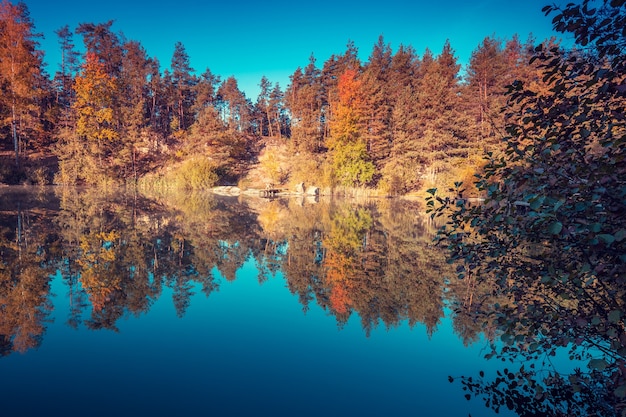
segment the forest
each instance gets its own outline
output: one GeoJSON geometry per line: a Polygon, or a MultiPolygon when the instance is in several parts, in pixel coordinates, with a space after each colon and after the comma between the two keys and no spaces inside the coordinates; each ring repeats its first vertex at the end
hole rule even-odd
{"type": "MultiPolygon", "coordinates": [[[[506,87],[518,79],[537,92],[546,88],[539,65],[530,63],[536,40],[486,38],[474,50],[467,68],[462,69],[448,41],[438,53],[427,49],[420,57],[411,45],[401,45],[394,51],[380,35],[366,62],[361,62],[356,46],[349,41],[345,50],[318,64],[314,56],[291,74],[289,84],[284,88],[263,76],[259,81],[260,91],[256,99],[246,97],[233,76],[223,79],[208,68],[196,72],[182,43],[177,43],[167,68],[148,54],[139,41],[128,40],[114,29],[113,22],[79,24],[78,28],[60,27],[56,32],[62,60],[52,77],[45,70],[34,22],[30,20],[27,5],[0,2],[0,135],[4,158],[0,173],[0,183],[85,185],[158,184],[180,188],[207,188],[219,183],[247,187],[258,185],[249,174],[256,167],[264,181],[283,188],[302,182],[326,188],[365,188],[396,196],[449,183],[460,178],[470,179],[483,166],[483,153],[501,151],[506,87]]],[[[544,41],[546,45],[557,46],[554,39],[544,41]]]]}
{"type": "MultiPolygon", "coordinates": [[[[163,68],[136,42],[115,33],[111,22],[64,27],[57,31],[63,58],[61,67],[51,79],[43,69],[34,26],[23,3],[0,2],[0,127],[4,156],[0,171],[0,183],[43,184],[167,187],[185,191],[183,201],[192,201],[187,190],[208,188],[216,184],[236,184],[243,188],[256,186],[250,172],[257,170],[277,187],[303,182],[334,190],[373,190],[390,196],[424,192],[431,221],[441,226],[433,238],[445,251],[449,268],[444,282],[418,275],[418,266],[404,271],[393,257],[429,262],[430,239],[398,237],[393,230],[410,223],[404,219],[373,221],[375,208],[366,206],[355,212],[334,211],[331,218],[285,236],[288,231],[314,220],[294,209],[288,222],[280,222],[280,207],[254,215],[259,225],[247,228],[242,235],[270,271],[288,256],[286,271],[291,289],[307,306],[314,292],[341,322],[353,311],[360,312],[365,330],[379,319],[392,326],[397,319],[386,311],[401,311],[402,318],[435,326],[442,303],[427,295],[441,284],[449,285],[459,333],[468,339],[480,331],[493,338],[488,354],[508,364],[495,378],[480,376],[449,377],[451,382],[460,381],[468,399],[476,395],[496,411],[507,408],[522,416],[626,416],[626,53],[626,0],[587,1],[543,8],[556,31],[573,37],[574,47],[565,49],[554,38],[542,41],[486,37],[462,70],[448,42],[437,54],[427,50],[420,57],[410,45],[393,50],[381,36],[364,63],[353,43],[318,66],[313,55],[304,67],[295,69],[285,90],[263,77],[254,103],[241,92],[234,77],[223,80],[208,69],[196,76],[183,44],[177,44],[168,70],[163,68]],[[587,364],[567,375],[525,365],[539,360],[546,362],[563,348],[572,360],[587,364]],[[376,288],[384,288],[377,267],[390,264],[394,283],[384,293],[388,302],[381,311],[370,311],[376,288]],[[324,246],[323,274],[303,270],[302,259],[324,246]],[[424,310],[401,299],[412,291],[404,284],[418,277],[416,297],[436,302],[424,310]],[[81,36],[86,54],[78,55],[73,35],[81,36]],[[324,281],[305,281],[320,274],[324,281]],[[355,294],[371,295],[361,302],[355,294]]],[[[105,287],[92,279],[106,260],[133,238],[120,239],[118,232],[137,220],[133,217],[118,227],[85,227],[86,221],[68,220],[61,232],[41,234],[40,245],[32,246],[35,272],[45,254],[61,250],[87,255],[70,266],[81,273],[97,316],[122,285],[115,273],[105,287]],[[79,229],[94,235],[81,239],[79,229]]],[[[210,227],[223,223],[203,212],[186,236],[168,232],[162,239],[167,248],[137,246],[137,257],[181,266],[195,232],[210,236],[210,227]]],[[[234,276],[242,256],[234,246],[226,258],[233,262],[219,267],[226,280],[234,276]]],[[[66,214],[83,215],[73,208],[71,190],[60,187],[66,214]]],[[[7,248],[18,241],[13,223],[6,223],[7,248]]],[[[8,294],[20,279],[4,280],[8,294]]],[[[211,257],[205,265],[218,265],[222,260],[211,257]]],[[[14,324],[7,323],[4,332],[14,334],[14,324]]],[[[398,203],[393,199],[380,199],[380,205],[398,203]]],[[[191,211],[180,218],[194,222],[191,211]]],[[[46,300],[35,299],[32,305],[43,306],[46,300]]],[[[239,230],[227,223],[228,235],[239,230]]],[[[222,240],[215,250],[228,251],[222,240]]],[[[183,315],[185,296],[177,309],[183,315]]],[[[102,217],[105,205],[95,204],[102,217]]]]}

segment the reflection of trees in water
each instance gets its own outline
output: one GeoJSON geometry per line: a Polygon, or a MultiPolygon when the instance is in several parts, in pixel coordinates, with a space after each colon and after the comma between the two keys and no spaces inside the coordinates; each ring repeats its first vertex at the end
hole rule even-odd
{"type": "Polygon", "coordinates": [[[51,311],[49,292],[50,261],[55,252],[57,238],[51,225],[46,207],[38,207],[42,196],[37,194],[28,194],[26,199],[19,190],[13,193],[5,192],[0,200],[0,355],[6,355],[14,351],[22,352],[40,346],[45,330],[45,322],[51,311]]]}
{"type": "Polygon", "coordinates": [[[445,267],[437,251],[429,244],[433,234],[428,233],[428,225],[420,214],[422,209],[417,203],[381,200],[358,204],[350,202],[324,201],[317,205],[301,206],[290,200],[289,207],[282,205],[282,213],[275,213],[280,203],[271,203],[261,210],[258,218],[265,219],[269,217],[279,220],[261,224],[271,224],[272,240],[288,242],[288,254],[278,257],[290,291],[298,296],[305,310],[314,302],[333,313],[340,324],[345,323],[353,312],[358,314],[367,334],[381,322],[387,327],[397,326],[402,320],[408,320],[409,324],[424,323],[432,334],[443,314],[443,271],[445,267]]]}
{"type": "Polygon", "coordinates": [[[26,348],[37,345],[44,330],[42,319],[49,308],[48,297],[51,273],[58,270],[66,287],[69,306],[68,324],[78,328],[83,322],[88,329],[116,329],[116,322],[126,314],[139,315],[147,312],[166,287],[170,289],[177,315],[183,317],[198,287],[208,297],[219,285],[218,277],[233,281],[244,263],[251,260],[256,264],[260,284],[282,272],[290,292],[298,297],[305,311],[314,303],[333,314],[341,326],[354,314],[358,315],[367,334],[380,324],[390,328],[406,320],[411,326],[423,322],[431,333],[443,315],[443,272],[445,265],[430,243],[432,231],[419,213],[423,209],[416,203],[384,200],[359,204],[333,201],[305,205],[295,200],[270,201],[254,199],[240,201],[207,195],[146,197],[122,193],[108,194],[93,190],[59,190],[56,205],[47,218],[29,211],[29,247],[20,260],[15,246],[16,212],[8,212],[2,236],[2,268],[3,326],[7,351],[11,351],[24,334],[35,335],[30,343],[19,342],[26,348]],[[10,297],[12,293],[27,293],[30,298],[21,304],[10,297]],[[18,305],[28,309],[29,314],[19,313],[18,305]],[[37,318],[29,324],[27,317],[37,318]]]}

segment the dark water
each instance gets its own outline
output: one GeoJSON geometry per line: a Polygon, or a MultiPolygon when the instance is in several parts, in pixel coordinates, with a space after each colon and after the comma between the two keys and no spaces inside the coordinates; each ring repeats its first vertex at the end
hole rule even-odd
{"type": "Polygon", "coordinates": [[[451,315],[451,307],[467,301],[468,289],[445,279],[450,275],[441,253],[431,246],[433,226],[429,224],[419,203],[396,201],[359,202],[243,199],[188,195],[151,198],[118,192],[109,195],[91,190],[34,190],[0,189],[0,407],[1,416],[465,416],[495,415],[478,400],[466,400],[460,384],[448,382],[448,376],[493,373],[500,363],[483,359],[486,342],[479,326],[461,314],[451,315]]]}

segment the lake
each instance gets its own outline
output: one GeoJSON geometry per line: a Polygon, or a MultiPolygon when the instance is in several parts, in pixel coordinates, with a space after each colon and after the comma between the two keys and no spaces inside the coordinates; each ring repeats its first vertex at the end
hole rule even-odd
{"type": "Polygon", "coordinates": [[[275,200],[194,195],[145,196],[121,192],[109,193],[88,189],[0,188],[0,336],[0,380],[1,416],[129,416],[149,415],[180,416],[211,415],[275,416],[495,416],[479,399],[467,400],[460,382],[450,383],[447,377],[497,372],[502,363],[483,359],[489,345],[482,330],[459,306],[467,303],[469,288],[449,279],[453,275],[439,250],[430,244],[435,231],[419,202],[380,200],[359,202],[294,198],[275,200]]]}

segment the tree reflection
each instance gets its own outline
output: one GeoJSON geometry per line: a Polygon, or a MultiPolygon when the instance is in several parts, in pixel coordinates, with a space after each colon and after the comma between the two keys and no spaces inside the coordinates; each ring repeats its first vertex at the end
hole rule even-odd
{"type": "MultiPolygon", "coordinates": [[[[315,303],[335,317],[340,327],[356,313],[367,335],[380,324],[390,329],[406,320],[411,326],[422,322],[432,334],[443,315],[445,263],[431,244],[433,229],[419,213],[419,205],[404,201],[374,201],[359,203],[324,200],[314,203],[292,200],[237,199],[217,197],[209,194],[145,196],[120,192],[107,194],[100,191],[59,189],[55,196],[48,195],[41,204],[54,202],[52,209],[37,215],[33,209],[7,209],[2,212],[2,262],[0,272],[3,315],[0,330],[5,337],[1,349],[6,353],[39,345],[49,310],[49,285],[53,276],[60,276],[67,292],[61,302],[68,303],[68,326],[118,331],[117,322],[124,316],[145,314],[168,287],[177,316],[183,317],[198,290],[208,297],[218,288],[221,279],[236,280],[243,265],[251,260],[257,266],[259,284],[282,275],[291,293],[297,296],[305,312],[315,303]],[[24,226],[16,227],[18,218],[24,226]]],[[[29,197],[24,193],[16,202],[29,197]]]]}
{"type": "Polygon", "coordinates": [[[6,355],[13,351],[24,352],[40,345],[45,331],[45,323],[51,312],[49,279],[50,271],[50,256],[55,246],[56,238],[45,209],[37,206],[38,195],[29,195],[26,199],[19,190],[13,193],[6,193],[4,198],[0,200],[0,354],[6,355]]]}

